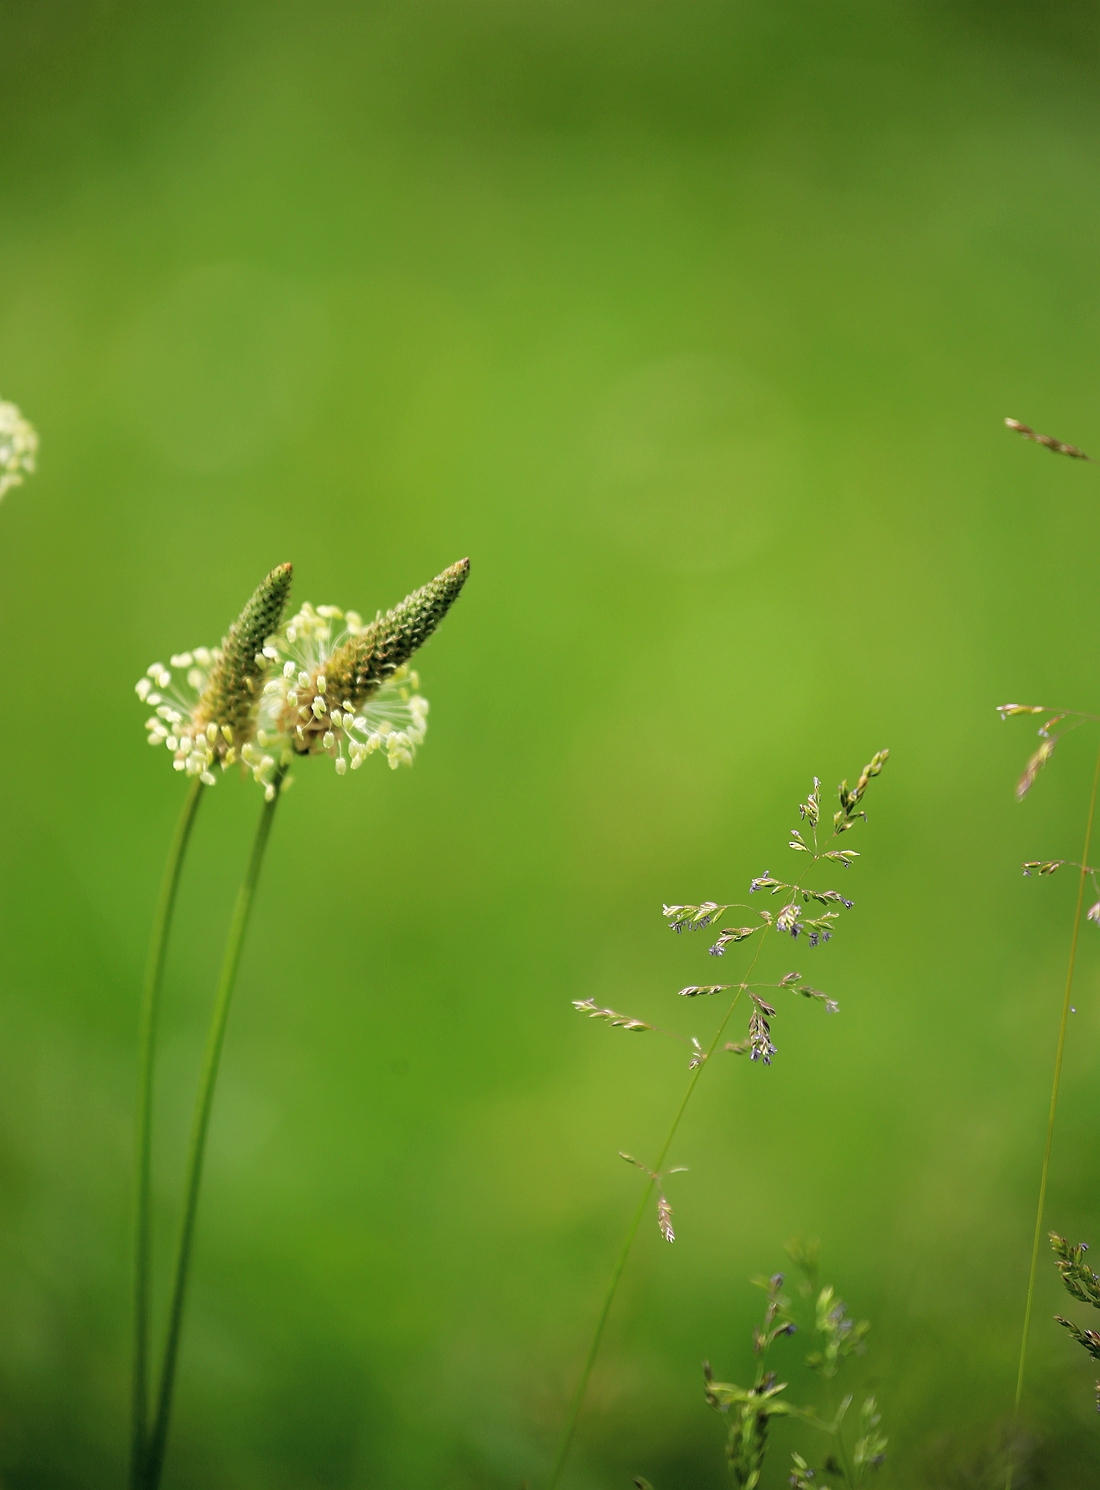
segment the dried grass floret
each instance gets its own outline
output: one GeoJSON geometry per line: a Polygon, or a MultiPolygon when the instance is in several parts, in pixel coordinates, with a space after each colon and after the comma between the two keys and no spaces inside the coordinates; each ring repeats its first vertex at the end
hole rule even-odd
{"type": "Polygon", "coordinates": [[[666,905],[662,907],[662,913],[668,920],[671,929],[678,933],[705,928],[729,909],[731,905],[719,905],[714,902],[705,902],[699,905],[666,905]]]}
{"type": "Polygon", "coordinates": [[[1026,439],[1034,442],[1055,453],[1090,462],[1091,458],[1078,448],[1074,446],[1039,433],[1017,420],[1006,417],[1004,422],[1006,426],[1026,439]]]}
{"type": "Polygon", "coordinates": [[[771,1041],[769,1019],[775,1016],[775,1008],[754,994],[750,995],[754,1007],[750,1017],[749,1028],[750,1060],[755,1061],[761,1060],[764,1065],[771,1065],[771,1056],[777,1052],[777,1048],[771,1041]]]}
{"type": "Polygon", "coordinates": [[[670,1243],[675,1242],[675,1234],[672,1224],[672,1208],[663,1191],[662,1180],[672,1174],[688,1172],[685,1166],[677,1166],[662,1173],[651,1169],[629,1153],[620,1150],[620,1158],[642,1171],[648,1178],[657,1191],[657,1211],[658,1227],[664,1240],[670,1243]]]}
{"type": "Polygon", "coordinates": [[[635,1032],[652,1031],[654,1026],[631,1016],[622,1014],[608,1008],[597,1006],[593,998],[583,1000],[573,1000],[573,1007],[591,1018],[602,1021],[611,1026],[635,1032]]]}

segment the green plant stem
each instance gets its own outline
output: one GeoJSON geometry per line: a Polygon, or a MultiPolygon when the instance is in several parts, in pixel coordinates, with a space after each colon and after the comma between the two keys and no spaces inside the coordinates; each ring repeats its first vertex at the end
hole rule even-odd
{"type": "Polygon", "coordinates": [[[176,897],[189,839],[203,790],[202,781],[196,776],[191,782],[171,842],[153,922],[140,1005],[137,1096],[134,1159],[133,1325],[134,1339],[132,1399],[131,1486],[141,1485],[147,1431],[150,1250],[151,1228],[151,1148],[154,1051],[165,962],[176,897]]]}
{"type": "MultiPolygon", "coordinates": [[[[1041,1240],[1045,1200],[1058,1098],[1084,895],[1088,862],[1100,776],[1100,751],[1098,751],[1089,805],[1065,988],[1060,1024],[1042,1169],[1021,1343],[1012,1426],[1018,1423],[1038,1258],[1041,1240]]],[[[1006,1490],[1011,1490],[1014,1470],[1010,1461],[1006,1479],[1006,1490]]]]}
{"type": "MultiPolygon", "coordinates": [[[[617,1289],[656,1181],[650,1179],[646,1185],[612,1273],[581,1374],[572,1398],[548,1484],[547,1490],[556,1489],[569,1452],[593,1367],[598,1354],[604,1330],[617,1289]]],[[[769,927],[765,928],[744,978],[723,1018],[703,1060],[693,1072],[682,1100],[653,1167],[655,1173],[660,1171],[702,1072],[716,1048],[759,959],[769,927]]]]}
{"type": "Polygon", "coordinates": [[[275,795],[263,808],[246,874],[237,898],[222,965],[203,1056],[194,1111],[185,1180],[183,1209],[156,1415],[146,1457],[142,1490],[154,1490],[159,1485],[165,1454],[207,1134],[220,1058],[230,1005],[255,892],[285,772],[278,773],[274,779],[275,795]]]}

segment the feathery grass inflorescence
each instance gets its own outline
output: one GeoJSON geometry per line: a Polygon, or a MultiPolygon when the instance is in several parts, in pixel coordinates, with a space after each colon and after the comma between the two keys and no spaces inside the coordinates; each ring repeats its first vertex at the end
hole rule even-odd
{"type": "MultiPolygon", "coordinates": [[[[1100,778],[1100,754],[1098,750],[1086,816],[1083,847],[1080,860],[1056,858],[1026,860],[1023,865],[1023,876],[1049,879],[1065,866],[1077,869],[1077,893],[1055,1055],[1051,1095],[1040,1176],[1038,1200],[1020,1346],[1013,1416],[1014,1427],[1019,1419],[1043,1219],[1069,1014],[1074,1010],[1071,1002],[1080,929],[1083,918],[1100,926],[1100,871],[1088,864],[1100,778]],[[1086,888],[1090,881],[1097,899],[1085,910],[1086,888]]],[[[1062,736],[1090,723],[1100,722],[1097,715],[1040,705],[1012,703],[996,706],[1002,720],[1021,717],[1038,718],[1039,747],[1029,756],[1016,787],[1016,800],[1023,800],[1034,786],[1043,768],[1049,763],[1062,736]]],[[[1010,1463],[1006,1476],[1006,1490],[1011,1490],[1014,1470],[1010,1463]]]]}
{"type": "MultiPolygon", "coordinates": [[[[748,894],[780,900],[778,911],[757,905],[754,920],[738,927],[719,926],[729,910],[754,910],[746,903],[709,901],[663,906],[662,914],[674,932],[718,931],[708,953],[724,958],[732,947],[748,942],[750,957],[742,979],[725,984],[687,984],[677,994],[695,1001],[734,990],[732,998],[709,1041],[673,1036],[689,1046],[689,1083],[653,1166],[630,1159],[649,1178],[617,1259],[582,1370],[569,1407],[549,1481],[549,1490],[554,1490],[564,1466],[613,1299],[652,1193],[658,1193],[658,1227],[666,1240],[673,1241],[660,1180],[662,1167],[701,1074],[718,1048],[743,994],[750,1005],[746,1039],[725,1042],[724,1052],[749,1055],[751,1061],[769,1067],[778,1050],[772,1038],[772,1021],[778,1017],[778,994],[794,993],[822,1004],[827,1013],[838,1013],[838,1003],[792,970],[767,983],[752,978],[770,933],[814,949],[830,942],[842,913],[852,908],[854,902],[835,888],[810,883],[815,870],[847,871],[859,857],[858,851],[839,845],[866,815],[862,805],[869,783],[881,773],[890,752],[876,752],[851,788],[845,779],[838,788],[838,805],[830,820],[822,818],[821,785],[816,776],[806,800],[799,804],[801,827],[789,830],[788,848],[802,856],[801,873],[788,882],[766,871],[750,881],[748,894]]],[[[626,1030],[671,1034],[648,1022],[601,1007],[590,1000],[574,1000],[574,1007],[593,1018],[626,1030]]]]}
{"type": "Polygon", "coordinates": [[[11,488],[22,485],[25,475],[35,473],[38,447],[38,436],[34,428],[23,416],[18,406],[11,402],[0,400],[0,500],[11,488]]]}
{"type": "MultiPolygon", "coordinates": [[[[1066,1289],[1074,1299],[1090,1304],[1094,1309],[1100,1309],[1100,1278],[1083,1260],[1089,1246],[1084,1243],[1073,1245],[1054,1231],[1049,1236],[1056,1261],[1055,1265],[1066,1289]]],[[[1091,1329],[1082,1329],[1074,1322],[1060,1315],[1054,1315],[1055,1319],[1087,1352],[1094,1361],[1100,1361],[1100,1333],[1091,1329]]],[[[1100,1379],[1095,1388],[1096,1411],[1100,1412],[1100,1379]]]]}
{"type": "MultiPolygon", "coordinates": [[[[804,1423],[831,1438],[835,1447],[826,1454],[819,1470],[803,1454],[794,1450],[789,1484],[797,1490],[830,1490],[818,1476],[830,1475],[835,1485],[854,1490],[885,1461],[888,1439],[878,1430],[881,1420],[873,1394],[864,1398],[854,1439],[850,1444],[846,1429],[853,1396],[848,1392],[837,1402],[831,1383],[848,1360],[864,1353],[869,1321],[854,1321],[830,1284],[819,1288],[817,1242],[795,1241],[786,1248],[803,1275],[798,1291],[803,1302],[801,1308],[783,1293],[783,1273],[751,1280],[767,1297],[762,1323],[753,1330],[752,1347],[757,1367],[750,1387],[715,1380],[709,1361],[703,1363],[705,1403],[727,1420],[726,1461],[732,1480],[742,1490],[755,1490],[762,1478],[773,1419],[785,1418],[804,1423]],[[825,1414],[817,1406],[798,1406],[787,1397],[788,1385],[769,1364],[770,1352],[780,1339],[798,1334],[808,1335],[814,1347],[803,1357],[807,1366],[829,1384],[831,1404],[825,1414]]],[[[653,1490],[648,1481],[638,1476],[634,1485],[653,1490]]]]}
{"type": "Polygon", "coordinates": [[[168,746],[177,769],[193,778],[170,858],[157,917],[143,1003],[138,1115],[138,1210],[135,1299],[135,1368],[131,1490],[157,1490],[164,1465],[207,1134],[232,994],[277,803],[294,758],[324,752],[335,755],[338,775],[347,767],[341,741],[348,740],[352,769],[383,740],[392,766],[409,762],[423,735],[427,705],[412,695],[416,685],[406,663],[437,627],[463,586],[470,564],[464,559],[369,625],[332,608],[304,608],[285,628],[279,625],[290,589],[290,565],[279,566],[259,587],[220,647],[173,656],[172,667],[185,675],[182,684],[159,662],[136,687],[141,700],[156,709],[147,726],[152,744],[168,746]],[[264,787],[265,802],[232,919],[202,1059],[185,1173],[183,1210],[170,1295],[168,1324],[152,1424],[148,1422],[149,1169],[152,1062],[158,997],[171,914],[184,852],[201,792],[216,781],[212,767],[227,769],[237,761],[264,787]],[[333,640],[331,621],[339,616],[346,624],[333,640]]]}

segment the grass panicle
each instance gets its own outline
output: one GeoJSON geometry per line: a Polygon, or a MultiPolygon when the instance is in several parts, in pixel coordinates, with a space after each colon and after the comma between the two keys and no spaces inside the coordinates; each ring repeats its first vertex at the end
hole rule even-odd
{"type": "MultiPolygon", "coordinates": [[[[796,873],[789,882],[766,871],[750,880],[747,894],[780,903],[775,910],[756,902],[716,901],[663,905],[662,915],[677,935],[706,930],[714,936],[708,955],[723,959],[731,949],[747,942],[747,964],[740,979],[722,984],[688,984],[676,995],[695,1001],[732,990],[733,995],[708,1039],[673,1035],[690,1047],[689,1082],[652,1166],[626,1155],[647,1180],[617,1257],[576,1386],[569,1403],[548,1482],[548,1490],[556,1490],[569,1453],[606,1323],[636,1236],[654,1193],[657,1200],[657,1225],[663,1238],[673,1242],[671,1211],[661,1185],[662,1168],[698,1082],[718,1049],[743,995],[750,1006],[746,1038],[724,1043],[724,1052],[749,1055],[751,1062],[770,1067],[778,1049],[771,1036],[782,998],[791,993],[822,1004],[827,1014],[838,1012],[837,1002],[804,980],[800,971],[786,971],[768,983],[753,978],[764,947],[786,948],[788,941],[813,949],[830,943],[842,915],[853,909],[853,901],[835,887],[817,882],[819,874],[845,874],[860,856],[857,850],[839,846],[844,836],[867,817],[862,804],[870,783],[881,773],[890,753],[884,750],[874,754],[851,788],[844,780],[837,789],[837,808],[830,821],[822,822],[821,781],[814,776],[810,792],[797,808],[801,827],[788,830],[788,848],[799,856],[796,873]],[[731,910],[748,912],[754,917],[739,927],[721,927],[721,922],[731,910]]],[[[574,1007],[594,1019],[625,1029],[671,1035],[649,1022],[604,1009],[589,999],[574,1001],[574,1007]]]]}

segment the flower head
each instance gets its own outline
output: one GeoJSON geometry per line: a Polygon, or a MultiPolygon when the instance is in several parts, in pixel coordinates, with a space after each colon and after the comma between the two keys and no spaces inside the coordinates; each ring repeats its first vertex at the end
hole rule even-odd
{"type": "Polygon", "coordinates": [[[166,747],[174,757],[175,769],[200,776],[207,785],[214,784],[213,766],[226,769],[249,751],[255,732],[263,679],[278,657],[270,642],[281,620],[290,591],[291,565],[286,563],[273,570],[258,587],[218,648],[199,648],[170,657],[170,667],[156,661],[135,687],[139,698],[155,710],[146,723],[150,745],[166,747]]]}
{"type": "Polygon", "coordinates": [[[305,604],[276,637],[270,650],[282,668],[264,687],[255,744],[242,751],[242,758],[262,785],[269,786],[273,772],[301,755],[329,754],[339,775],[358,768],[370,754],[382,750],[392,768],[410,764],[426,733],[428,702],[419,695],[419,678],[407,665],[412,654],[430,637],[461,591],[470,567],[464,558],[392,609],[368,624],[354,611],[345,612],[336,607],[305,604]]]}
{"type": "Polygon", "coordinates": [[[23,417],[19,408],[13,403],[0,401],[0,499],[12,487],[22,484],[24,473],[31,474],[35,471],[35,459],[38,447],[38,436],[32,425],[23,417]]]}

